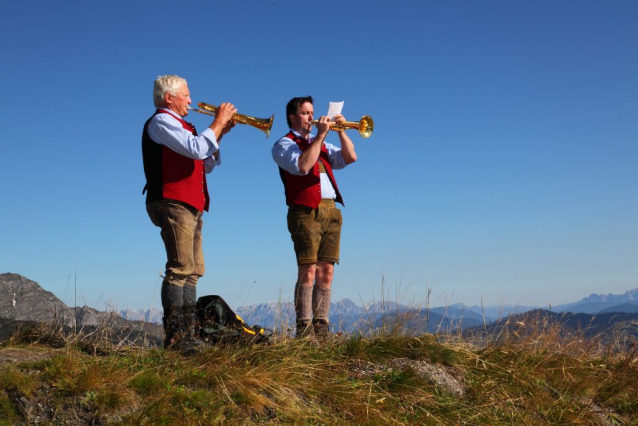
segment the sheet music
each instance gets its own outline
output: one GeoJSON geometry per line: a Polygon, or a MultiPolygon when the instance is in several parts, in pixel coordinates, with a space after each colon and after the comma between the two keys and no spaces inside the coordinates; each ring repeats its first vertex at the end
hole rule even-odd
{"type": "Polygon", "coordinates": [[[344,104],[344,100],[340,102],[330,102],[328,111],[327,116],[332,120],[335,115],[341,114],[342,109],[344,104]]]}

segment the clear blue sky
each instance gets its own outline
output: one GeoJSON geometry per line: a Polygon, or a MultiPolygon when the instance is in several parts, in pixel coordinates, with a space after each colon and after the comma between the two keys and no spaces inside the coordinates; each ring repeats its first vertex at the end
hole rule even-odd
{"type": "MultiPolygon", "coordinates": [[[[392,2],[202,1],[177,2],[116,0],[107,2],[31,1],[2,2],[0,15],[2,95],[0,177],[3,201],[0,210],[0,272],[14,272],[33,279],[72,305],[76,273],[78,296],[91,307],[160,307],[157,285],[166,258],[159,233],[145,213],[140,139],[143,123],[153,113],[152,84],[158,74],[179,74],[188,80],[193,102],[232,102],[246,115],[276,118],[270,139],[252,127],[238,126],[222,141],[223,166],[209,176],[213,208],[205,215],[204,241],[208,272],[200,282],[199,294],[220,294],[234,306],[290,298],[297,272],[286,224],[283,189],[269,149],[287,130],[284,105],[292,96],[314,95],[316,112],[326,111],[329,101],[345,101],[344,116],[354,121],[367,114],[375,118],[376,130],[368,140],[351,133],[360,160],[336,175],[345,200],[341,263],[336,270],[332,300],[348,297],[358,303],[381,299],[382,285],[389,299],[421,304],[430,286],[433,304],[464,303],[547,305],[573,301],[593,293],[622,293],[638,284],[638,1],[396,1],[392,2]]],[[[188,118],[202,129],[211,121],[205,115],[191,114],[188,118]]]]}

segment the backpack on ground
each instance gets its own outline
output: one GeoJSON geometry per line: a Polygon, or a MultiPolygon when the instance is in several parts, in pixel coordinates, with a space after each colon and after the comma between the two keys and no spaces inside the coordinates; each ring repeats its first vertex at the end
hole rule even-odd
{"type": "Polygon", "coordinates": [[[196,304],[196,309],[199,325],[199,336],[204,342],[212,344],[225,343],[269,343],[272,332],[258,325],[250,326],[245,323],[240,316],[236,314],[220,296],[213,295],[199,297],[196,304]]]}

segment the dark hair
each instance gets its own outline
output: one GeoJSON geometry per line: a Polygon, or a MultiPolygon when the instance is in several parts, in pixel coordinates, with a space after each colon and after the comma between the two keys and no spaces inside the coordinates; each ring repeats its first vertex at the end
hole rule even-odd
{"type": "Polygon", "coordinates": [[[291,99],[288,103],[286,107],[286,117],[288,126],[291,127],[291,123],[289,115],[295,115],[300,107],[307,102],[313,104],[313,99],[310,95],[305,97],[298,97],[291,99]]]}

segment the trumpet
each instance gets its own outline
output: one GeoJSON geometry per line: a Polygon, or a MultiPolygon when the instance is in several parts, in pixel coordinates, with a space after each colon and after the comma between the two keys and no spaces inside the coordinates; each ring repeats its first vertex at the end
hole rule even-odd
{"type": "MultiPolygon", "coordinates": [[[[257,118],[237,113],[232,115],[232,119],[235,123],[250,125],[264,132],[268,138],[271,130],[274,118],[274,114],[268,119],[257,118]]],[[[202,109],[194,109],[189,107],[190,110],[207,115],[215,116],[219,107],[201,102],[197,105],[202,109]]]]}
{"type": "MultiPolygon", "coordinates": [[[[373,119],[369,116],[363,116],[360,121],[356,122],[347,121],[340,123],[330,123],[330,130],[337,131],[342,131],[348,129],[357,129],[359,133],[362,138],[366,138],[370,137],[374,129],[374,123],[373,119]]],[[[310,124],[316,125],[318,122],[318,120],[313,120],[310,124]]]]}

